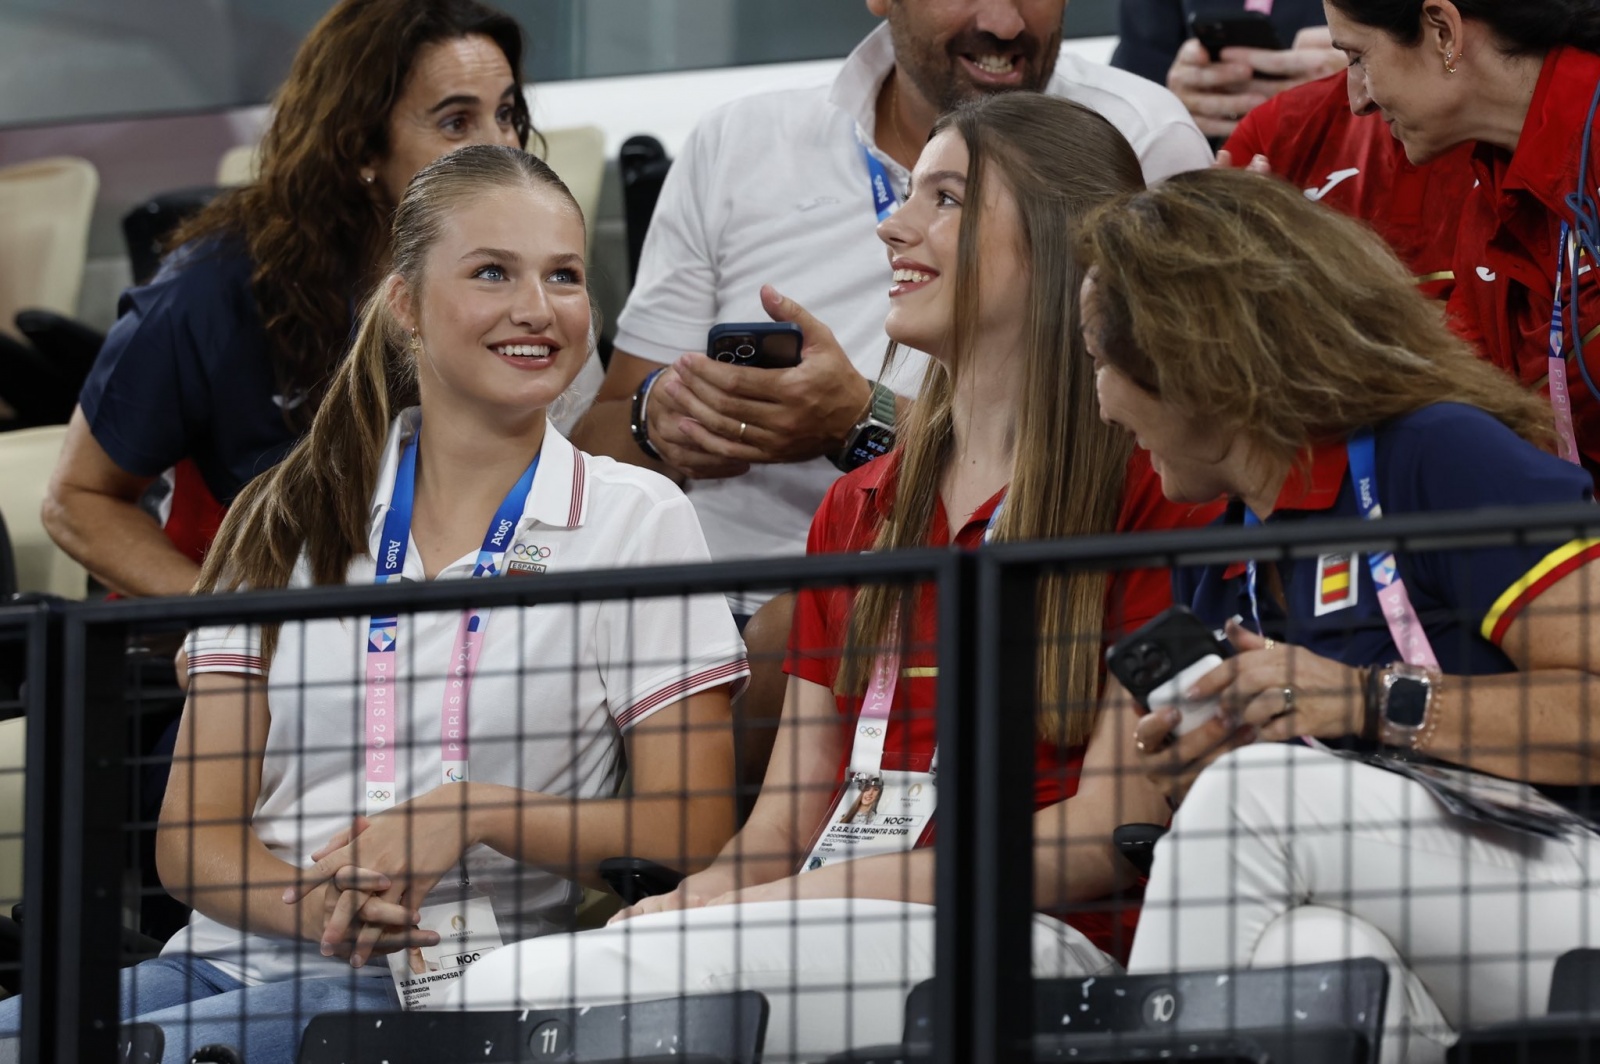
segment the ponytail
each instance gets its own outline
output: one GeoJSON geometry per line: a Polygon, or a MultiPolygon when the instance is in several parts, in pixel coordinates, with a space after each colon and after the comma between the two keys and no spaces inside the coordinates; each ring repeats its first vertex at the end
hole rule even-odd
{"type": "MultiPolygon", "coordinates": [[[[352,559],[369,553],[370,504],[394,416],[419,402],[415,363],[402,328],[389,309],[383,282],[370,295],[362,311],[356,338],[321,402],[309,430],[279,465],[252,481],[235,500],[203,564],[196,592],[284,588],[303,553],[314,585],[344,584],[352,559]]],[[[571,194],[545,163],[516,148],[481,145],[463,148],[432,163],[413,178],[392,222],[392,275],[402,277],[415,295],[422,291],[424,261],[454,207],[496,187],[552,188],[571,201],[571,194]]],[[[271,659],[276,629],[263,633],[263,658],[271,659]]]]}

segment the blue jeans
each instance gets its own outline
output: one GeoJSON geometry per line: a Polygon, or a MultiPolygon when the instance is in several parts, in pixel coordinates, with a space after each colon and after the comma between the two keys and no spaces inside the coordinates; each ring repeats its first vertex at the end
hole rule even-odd
{"type": "MultiPolygon", "coordinates": [[[[121,971],[120,1016],[121,1020],[154,1023],[163,1029],[166,1043],[163,1061],[169,1064],[186,1064],[197,1047],[222,1042],[239,1050],[249,1064],[294,1064],[302,1032],[315,1015],[328,1012],[397,1011],[401,1008],[384,964],[381,976],[357,974],[283,981],[248,987],[201,958],[185,955],[158,957],[121,971]]],[[[0,1002],[0,1038],[17,1035],[20,1027],[20,997],[0,1002]]]]}

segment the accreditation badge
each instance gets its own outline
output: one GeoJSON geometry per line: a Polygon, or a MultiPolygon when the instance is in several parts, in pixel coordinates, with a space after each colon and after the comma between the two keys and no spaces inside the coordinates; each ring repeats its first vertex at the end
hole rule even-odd
{"type": "Polygon", "coordinates": [[[403,1008],[409,1011],[437,1007],[454,982],[462,977],[467,967],[491,953],[503,944],[490,899],[482,894],[463,893],[456,899],[420,908],[419,929],[438,933],[440,940],[436,946],[415,947],[388,955],[390,970],[403,1008]]]}
{"type": "Polygon", "coordinates": [[[800,871],[805,872],[830,864],[867,856],[911,850],[928,827],[936,807],[936,777],[930,772],[883,771],[874,773],[855,773],[840,791],[821,834],[800,871]]]}

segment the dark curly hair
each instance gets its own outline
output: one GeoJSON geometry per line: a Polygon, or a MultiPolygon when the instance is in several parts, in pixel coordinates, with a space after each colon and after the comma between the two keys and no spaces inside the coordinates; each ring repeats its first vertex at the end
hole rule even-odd
{"type": "Polygon", "coordinates": [[[419,52],[430,44],[475,35],[490,37],[505,55],[515,81],[513,125],[524,148],[532,131],[529,109],[521,88],[522,32],[515,19],[474,0],[341,0],[316,24],[301,47],[273,104],[273,117],[262,142],[258,180],[220,196],[173,235],[172,247],[211,240],[241,244],[254,264],[252,284],[281,394],[306,398],[302,403],[284,403],[286,421],[296,431],[308,427],[334,368],[348,347],[352,326],[352,299],[368,287],[372,272],[386,259],[392,207],[383,205],[357,177],[360,166],[387,153],[389,118],[419,52]]]}

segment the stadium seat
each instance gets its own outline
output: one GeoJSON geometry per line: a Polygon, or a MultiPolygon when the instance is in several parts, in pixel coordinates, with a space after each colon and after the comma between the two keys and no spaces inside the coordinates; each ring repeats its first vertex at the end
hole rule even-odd
{"type": "Polygon", "coordinates": [[[1554,969],[1546,1016],[1465,1030],[1446,1058],[1452,1064],[1600,1064],[1600,950],[1586,949],[1569,952],[1558,958],[1554,969]]]}
{"type": "Polygon", "coordinates": [[[606,162],[604,133],[598,126],[578,126],[539,131],[539,136],[531,141],[530,148],[551,167],[567,186],[582,211],[587,224],[586,252],[592,252],[606,162]],[[541,151],[540,136],[544,142],[541,151]]]}
{"type": "Polygon", "coordinates": [[[383,1014],[342,1013],[317,1016],[305,1030],[298,1057],[299,1064],[380,1064],[384,1061],[427,1061],[431,1064],[481,1064],[548,1059],[580,1064],[627,1061],[639,1064],[759,1064],[764,1041],[768,1007],[762,994],[750,991],[581,1008],[484,1012],[428,1011],[383,1014]]]}
{"type": "Polygon", "coordinates": [[[122,229],[135,284],[144,284],[156,273],[166,249],[166,241],[182,222],[197,212],[216,196],[219,188],[199,187],[162,193],[130,210],[122,219],[122,229]]]}
{"type": "Polygon", "coordinates": [[[68,316],[76,313],[87,252],[89,228],[100,180],[94,166],[85,160],[71,157],[54,157],[0,168],[0,332],[13,333],[17,311],[36,307],[68,316]]]}
{"type": "Polygon", "coordinates": [[[619,156],[619,168],[623,191],[625,224],[629,258],[630,284],[635,280],[645,237],[671,161],[659,140],[647,135],[636,135],[623,143],[619,156]]]}
{"type": "MultiPolygon", "coordinates": [[[[1378,959],[1362,959],[1271,969],[1252,969],[1042,980],[1035,981],[1033,1060],[1066,1060],[1115,1064],[1126,1061],[1182,1060],[1215,1064],[1375,1064],[1379,1059],[1388,971],[1378,959]]],[[[833,1058],[829,1064],[909,1063],[931,1059],[935,1018],[935,985],[931,980],[914,988],[908,1000],[902,1045],[859,1050],[833,1058]]]]}

